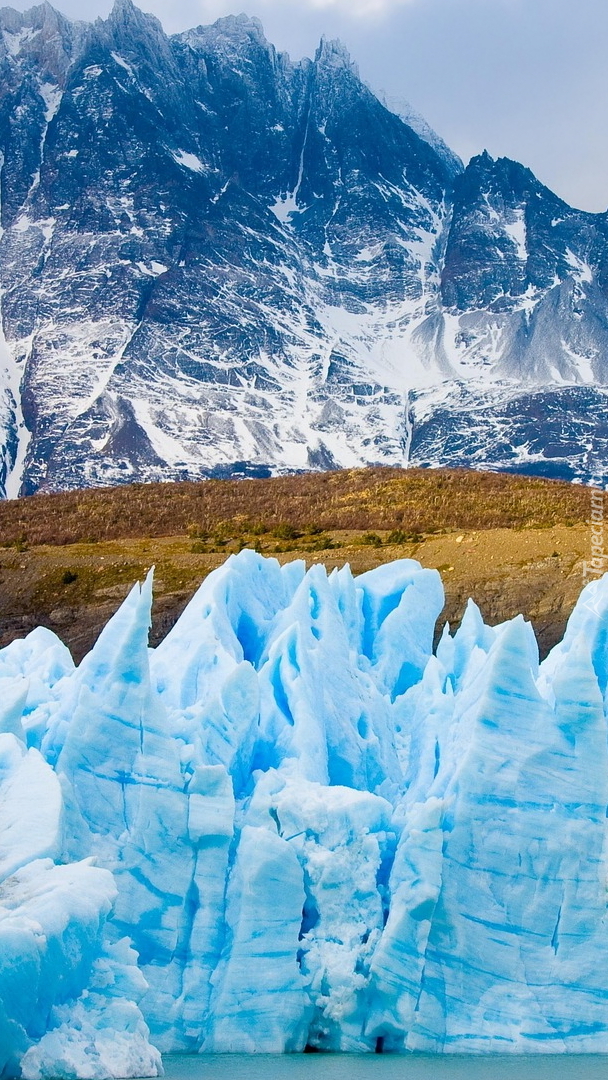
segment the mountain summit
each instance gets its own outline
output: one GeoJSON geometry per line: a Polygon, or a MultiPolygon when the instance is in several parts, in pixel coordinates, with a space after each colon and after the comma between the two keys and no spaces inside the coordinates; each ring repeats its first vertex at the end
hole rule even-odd
{"type": "Polygon", "coordinates": [[[588,479],[605,453],[608,436],[601,423],[608,376],[608,218],[570,209],[517,163],[481,155],[465,169],[421,121],[405,122],[373,97],[341,43],[323,40],[313,60],[294,62],[267,42],[260,21],[237,15],[168,38],[158,21],[126,0],[117,0],[109,18],[90,25],[69,22],[46,3],[23,14],[4,8],[0,14],[1,290],[0,431],[4,432],[0,490],[6,494],[153,479],[241,475],[375,463],[471,465],[588,479]]]}

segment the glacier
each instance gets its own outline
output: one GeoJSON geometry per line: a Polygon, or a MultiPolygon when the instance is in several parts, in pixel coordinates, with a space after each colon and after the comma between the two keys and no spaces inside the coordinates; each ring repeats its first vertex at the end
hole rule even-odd
{"type": "Polygon", "coordinates": [[[471,1053],[608,1052],[608,575],[585,587],[562,640],[541,664],[533,631],[523,617],[490,628],[472,600],[456,633],[447,626],[432,647],[444,600],[440,574],[406,558],[354,578],[348,566],[331,572],[242,550],[209,575],[165,640],[154,651],[148,647],[153,574],[132,590],[78,668],[60,639],[42,627],[0,651],[0,1076],[30,1079],[161,1076],[161,1052],[278,1053],[303,1051],[471,1053]]]}

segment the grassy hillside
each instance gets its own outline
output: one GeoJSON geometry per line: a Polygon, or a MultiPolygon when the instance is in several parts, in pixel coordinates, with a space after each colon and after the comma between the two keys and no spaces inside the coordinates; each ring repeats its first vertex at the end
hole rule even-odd
{"type": "Polygon", "coordinates": [[[374,469],[257,480],[137,486],[46,495],[0,505],[0,646],[42,623],[51,627],[69,644],[78,660],[91,646],[97,634],[135,581],[153,564],[157,565],[152,640],[155,644],[167,632],[203,578],[229,554],[247,546],[285,561],[295,558],[321,562],[332,568],[348,561],[356,574],[395,558],[412,557],[441,571],[447,593],[444,617],[457,626],[468,597],[473,595],[489,622],[497,622],[521,612],[533,620],[544,653],[559,638],[582,584],[582,562],[589,554],[589,490],[555,482],[513,476],[456,471],[396,470],[374,469]]]}
{"type": "Polygon", "coordinates": [[[129,486],[33,496],[23,500],[0,503],[0,537],[7,543],[60,544],[125,538],[169,536],[196,530],[215,532],[219,525],[236,535],[268,532],[285,522],[300,530],[310,527],[333,530],[401,529],[416,534],[459,528],[473,529],[535,527],[581,522],[587,518],[589,497],[588,489],[555,481],[465,470],[408,470],[375,468],[298,475],[268,479],[191,482],[129,486]]]}

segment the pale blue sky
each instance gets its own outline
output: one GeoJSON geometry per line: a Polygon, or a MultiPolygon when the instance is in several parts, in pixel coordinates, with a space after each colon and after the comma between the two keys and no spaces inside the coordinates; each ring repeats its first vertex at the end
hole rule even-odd
{"type": "MultiPolygon", "coordinates": [[[[574,206],[596,211],[608,208],[608,0],[296,0],[140,0],[139,7],[157,15],[170,33],[243,10],[262,19],[268,39],[295,58],[313,54],[321,34],[342,38],[372,89],[392,100],[407,99],[464,160],[486,148],[494,156],[510,156],[529,166],[541,180],[574,206]]],[[[108,13],[112,0],[55,0],[55,6],[71,17],[90,18],[108,13]]],[[[12,5],[22,10],[32,5],[21,0],[12,5]]]]}

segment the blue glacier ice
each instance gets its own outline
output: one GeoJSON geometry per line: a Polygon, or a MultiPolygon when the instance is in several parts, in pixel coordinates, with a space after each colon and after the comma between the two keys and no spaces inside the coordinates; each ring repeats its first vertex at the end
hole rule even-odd
{"type": "Polygon", "coordinates": [[[433,653],[433,638],[444,600],[439,574],[407,559],[353,578],[348,566],[328,574],[322,566],[285,565],[245,549],[209,575],[161,646],[148,649],[153,578],[134,588],[78,668],[56,635],[42,628],[0,651],[0,1076],[30,1079],[160,1076],[162,1052],[298,1052],[306,1048],[359,1052],[608,1052],[608,576],[585,588],[561,641],[540,665],[532,627],[521,618],[489,628],[472,600],[455,635],[446,626],[433,653]]]}

